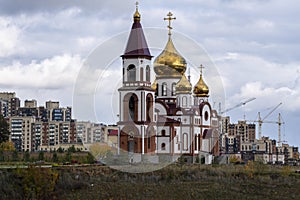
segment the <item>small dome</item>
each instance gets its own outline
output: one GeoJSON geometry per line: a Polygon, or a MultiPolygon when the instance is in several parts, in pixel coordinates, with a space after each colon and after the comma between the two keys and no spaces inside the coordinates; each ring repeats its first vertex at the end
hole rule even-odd
{"type": "Polygon", "coordinates": [[[181,93],[185,94],[190,93],[192,89],[192,85],[191,84],[186,77],[184,73],[181,79],[176,85],[176,94],[181,94],[179,93],[183,94],[181,93]]]}
{"type": "Polygon", "coordinates": [[[169,35],[169,39],[164,50],[162,52],[155,60],[154,63],[154,70],[157,76],[164,77],[180,77],[185,73],[186,69],[186,61],[178,52],[175,48],[171,38],[169,35]]]}
{"type": "Polygon", "coordinates": [[[136,12],[134,14],[134,21],[140,21],[141,16],[139,12],[138,11],[137,9],[136,12]]]}
{"type": "Polygon", "coordinates": [[[209,92],[209,89],[205,82],[204,81],[202,77],[202,74],[200,74],[200,78],[196,85],[195,84],[194,89],[193,91],[195,96],[198,97],[208,97],[209,95],[208,96],[209,92]]]}
{"type": "Polygon", "coordinates": [[[138,2],[136,2],[136,10],[133,17],[134,18],[134,22],[140,21],[141,16],[138,10],[138,2]]]}
{"type": "Polygon", "coordinates": [[[157,89],[157,80],[155,79],[151,86],[151,87],[155,92],[157,89]]]}

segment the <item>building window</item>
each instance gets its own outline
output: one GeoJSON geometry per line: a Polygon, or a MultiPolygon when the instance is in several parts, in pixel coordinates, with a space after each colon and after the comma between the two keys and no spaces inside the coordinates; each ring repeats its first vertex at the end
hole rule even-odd
{"type": "Polygon", "coordinates": [[[150,82],[150,68],[148,64],[146,67],[146,81],[150,82]]]}
{"type": "Polygon", "coordinates": [[[167,85],[168,84],[164,83],[162,85],[162,96],[167,96],[167,85]]]}
{"type": "Polygon", "coordinates": [[[206,115],[204,117],[206,122],[208,120],[209,116],[208,112],[206,110],[204,115],[206,115]]]}
{"type": "Polygon", "coordinates": [[[140,69],[140,81],[145,81],[143,80],[144,78],[144,73],[143,75],[144,71],[142,67],[140,69]]]}
{"type": "Polygon", "coordinates": [[[150,94],[148,94],[146,100],[146,118],[148,122],[151,122],[153,119],[153,96],[150,94]]]}
{"type": "Polygon", "coordinates": [[[182,98],[182,104],[183,106],[187,106],[187,97],[185,96],[183,97],[182,98]]]}
{"type": "Polygon", "coordinates": [[[184,133],[183,136],[183,148],[184,150],[188,150],[188,137],[187,133],[184,133]]]}
{"type": "Polygon", "coordinates": [[[148,135],[148,149],[152,148],[151,147],[151,132],[149,132],[148,135]]]}
{"type": "Polygon", "coordinates": [[[135,121],[137,121],[138,117],[138,100],[136,95],[132,94],[131,95],[127,95],[124,99],[124,120],[135,121]]]}
{"type": "Polygon", "coordinates": [[[161,145],[161,150],[166,150],[166,145],[167,144],[163,143],[161,145]]]}
{"type": "Polygon", "coordinates": [[[162,136],[165,136],[166,135],[166,131],[164,130],[162,130],[161,133],[162,136]]]}
{"type": "Polygon", "coordinates": [[[175,96],[176,94],[176,83],[172,83],[172,96],[175,96]]]}
{"type": "Polygon", "coordinates": [[[136,79],[136,69],[135,65],[129,65],[127,69],[127,81],[135,81],[136,79]]]}

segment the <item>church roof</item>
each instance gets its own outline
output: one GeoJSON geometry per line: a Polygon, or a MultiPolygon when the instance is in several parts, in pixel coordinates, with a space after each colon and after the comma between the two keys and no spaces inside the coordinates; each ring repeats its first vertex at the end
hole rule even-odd
{"type": "Polygon", "coordinates": [[[131,30],[126,48],[124,53],[122,56],[123,58],[138,57],[140,56],[145,57],[151,58],[152,57],[149,50],[146,40],[141,23],[140,22],[140,15],[137,9],[134,15],[134,22],[131,30]]]}

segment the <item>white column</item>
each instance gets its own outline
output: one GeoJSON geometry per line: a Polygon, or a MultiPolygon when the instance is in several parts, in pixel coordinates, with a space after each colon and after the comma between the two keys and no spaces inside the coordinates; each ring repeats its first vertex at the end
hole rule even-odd
{"type": "Polygon", "coordinates": [[[145,128],[144,126],[145,125],[141,126],[142,140],[142,155],[144,155],[144,134],[145,130],[144,132],[145,128]]]}

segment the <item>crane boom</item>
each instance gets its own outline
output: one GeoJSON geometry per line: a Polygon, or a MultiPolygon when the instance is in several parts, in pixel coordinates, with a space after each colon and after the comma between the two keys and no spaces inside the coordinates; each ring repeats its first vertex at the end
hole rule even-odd
{"type": "Polygon", "coordinates": [[[268,117],[281,105],[282,105],[282,102],[280,102],[277,106],[270,111],[262,120],[263,121],[268,117]]]}
{"type": "Polygon", "coordinates": [[[240,102],[240,103],[236,105],[221,112],[219,113],[221,114],[225,113],[236,108],[244,105],[247,104],[247,103],[252,101],[256,99],[257,98],[252,98],[248,99],[246,101],[242,102],[240,102]]]}
{"type": "MultiPolygon", "coordinates": [[[[262,123],[266,122],[264,120],[268,117],[281,105],[282,105],[282,102],[281,102],[276,106],[262,119],[260,115],[260,112],[258,112],[258,119],[257,121],[259,126],[258,127],[258,138],[261,139],[262,129],[262,123]]],[[[281,125],[280,121],[277,123],[280,124],[279,126],[281,125]]],[[[280,133],[279,134],[280,136],[280,133]]]]}

